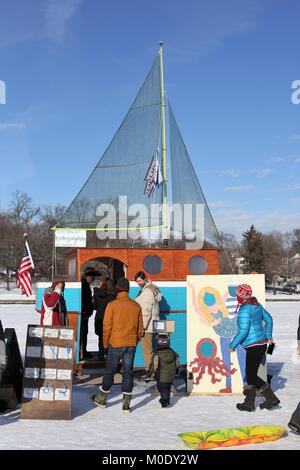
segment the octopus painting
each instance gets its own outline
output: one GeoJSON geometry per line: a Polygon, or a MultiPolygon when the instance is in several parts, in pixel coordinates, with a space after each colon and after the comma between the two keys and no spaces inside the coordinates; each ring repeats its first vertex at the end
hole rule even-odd
{"type": "MultiPolygon", "coordinates": [[[[191,289],[192,299],[194,309],[197,314],[202,324],[210,326],[220,338],[221,359],[222,363],[229,370],[231,366],[230,344],[232,339],[237,334],[237,307],[238,303],[236,297],[234,285],[229,284],[223,297],[218,289],[210,286],[204,286],[197,294],[194,285],[188,284],[191,289]]],[[[240,345],[236,351],[241,375],[243,380],[245,373],[245,351],[240,345]]],[[[226,377],[226,387],[220,389],[218,393],[232,393],[232,385],[231,374],[224,374],[226,377]]]]}
{"type": "Polygon", "coordinates": [[[201,380],[203,376],[206,372],[211,376],[211,381],[214,385],[217,382],[221,382],[223,376],[228,376],[232,375],[238,370],[234,368],[232,369],[227,367],[220,357],[217,357],[217,345],[212,339],[208,338],[204,338],[198,342],[196,349],[197,356],[188,366],[192,368],[191,371],[194,378],[196,373],[197,375],[193,382],[194,384],[198,385],[201,380]],[[217,377],[219,374],[220,378],[217,377]]]}

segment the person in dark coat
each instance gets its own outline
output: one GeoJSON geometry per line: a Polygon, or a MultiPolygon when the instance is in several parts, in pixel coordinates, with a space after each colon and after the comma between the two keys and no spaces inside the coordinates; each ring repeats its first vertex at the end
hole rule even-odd
{"type": "Polygon", "coordinates": [[[96,276],[101,274],[92,268],[86,268],[82,276],[81,281],[81,323],[80,346],[80,351],[81,359],[84,359],[92,357],[92,354],[87,351],[88,324],[89,320],[93,313],[94,308],[91,288],[90,285],[94,280],[96,276]]]}
{"type": "Polygon", "coordinates": [[[150,366],[150,370],[154,373],[157,384],[157,388],[161,397],[159,401],[163,409],[170,406],[170,399],[171,387],[179,370],[179,356],[170,346],[170,339],[168,334],[159,334],[156,339],[157,343],[157,347],[153,354],[150,366]]]}
{"type": "Polygon", "coordinates": [[[94,308],[96,310],[95,321],[95,333],[98,337],[98,359],[102,361],[104,358],[105,351],[103,345],[103,322],[104,318],[105,310],[109,302],[116,299],[117,294],[114,288],[113,282],[109,278],[100,279],[99,286],[94,288],[94,294],[93,298],[94,308]]]}

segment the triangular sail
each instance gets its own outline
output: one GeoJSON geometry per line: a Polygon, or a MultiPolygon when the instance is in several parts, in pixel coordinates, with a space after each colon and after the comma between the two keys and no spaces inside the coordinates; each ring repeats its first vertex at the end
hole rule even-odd
{"type": "MultiPolygon", "coordinates": [[[[215,224],[191,161],[172,110],[169,102],[169,117],[170,139],[171,166],[172,188],[172,204],[179,204],[182,206],[185,204],[203,204],[204,208],[204,247],[214,246],[219,245],[220,238],[215,224]]],[[[194,210],[192,233],[197,231],[195,216],[194,210]]],[[[170,230],[174,230],[173,225],[170,230]]]]}
{"type": "MultiPolygon", "coordinates": [[[[162,222],[160,214],[150,219],[150,203],[162,204],[163,184],[156,188],[153,195],[149,198],[144,192],[145,184],[144,180],[152,158],[155,154],[157,148],[161,146],[161,80],[159,55],[153,65],[133,104],[105,152],[88,179],[65,213],[57,228],[86,228],[91,229],[96,228],[99,218],[96,214],[97,207],[101,204],[107,203],[112,204],[118,212],[119,196],[127,196],[128,206],[135,204],[144,204],[148,210],[149,218],[141,215],[140,219],[141,225],[145,227],[160,226],[162,222]]],[[[118,226],[118,219],[116,230],[123,228],[118,226]]]]}

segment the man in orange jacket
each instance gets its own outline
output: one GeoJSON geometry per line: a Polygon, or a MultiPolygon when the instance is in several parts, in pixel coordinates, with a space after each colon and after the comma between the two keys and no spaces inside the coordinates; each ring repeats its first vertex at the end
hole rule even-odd
{"type": "Polygon", "coordinates": [[[100,393],[91,397],[98,407],[105,408],[108,394],[113,384],[114,378],[119,362],[122,361],[123,375],[122,381],[123,403],[123,412],[129,412],[133,386],[133,367],[135,354],[137,345],[144,333],[143,321],[141,308],[138,303],[130,299],[128,294],[130,286],[128,279],[124,278],[120,278],[117,282],[116,289],[118,292],[117,299],[108,304],[105,311],[103,326],[103,347],[108,350],[105,374],[100,389],[100,393]]]}

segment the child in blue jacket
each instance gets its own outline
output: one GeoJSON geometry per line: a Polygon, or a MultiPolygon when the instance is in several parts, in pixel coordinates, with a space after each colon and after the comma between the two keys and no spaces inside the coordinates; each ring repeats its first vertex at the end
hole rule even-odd
{"type": "Polygon", "coordinates": [[[252,294],[251,286],[243,284],[238,287],[236,292],[239,304],[238,318],[237,322],[238,326],[238,332],[231,342],[230,347],[232,353],[240,344],[246,349],[246,375],[247,385],[244,389],[245,400],[243,403],[237,404],[237,408],[241,411],[255,411],[255,398],[257,394],[262,396],[266,399],[260,406],[261,409],[271,409],[277,406],[280,402],[272,390],[269,384],[263,381],[258,375],[258,370],[261,362],[266,352],[268,344],[273,344],[272,334],[273,326],[273,321],[271,316],[263,307],[252,294]]]}

